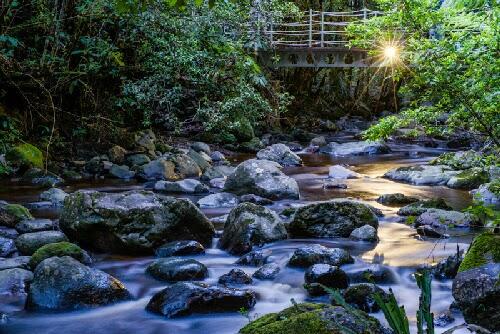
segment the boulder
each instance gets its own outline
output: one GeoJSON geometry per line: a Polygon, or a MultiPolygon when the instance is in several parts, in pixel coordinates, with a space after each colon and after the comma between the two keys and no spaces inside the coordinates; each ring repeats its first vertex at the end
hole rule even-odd
{"type": "Polygon", "coordinates": [[[45,231],[52,230],[56,230],[57,228],[57,224],[55,221],[48,219],[35,219],[31,220],[25,220],[19,223],[15,226],[15,229],[20,233],[27,233],[45,231]]]}
{"type": "Polygon", "coordinates": [[[380,306],[375,302],[374,295],[379,294],[383,300],[388,301],[390,296],[381,288],[374,284],[363,283],[348,287],[343,294],[345,301],[349,304],[365,312],[372,313],[380,311],[380,306]]]}
{"type": "Polygon", "coordinates": [[[20,221],[26,220],[33,219],[33,217],[28,209],[21,205],[17,204],[9,204],[0,202],[0,225],[8,227],[15,227],[17,223],[22,222],[20,221]]]}
{"type": "Polygon", "coordinates": [[[39,232],[35,232],[22,234],[17,238],[15,242],[17,248],[21,254],[26,255],[32,255],[36,250],[45,245],[69,240],[62,232],[58,231],[41,231],[39,232]]]}
{"type": "Polygon", "coordinates": [[[145,154],[134,154],[127,156],[126,160],[129,165],[132,166],[141,166],[147,164],[151,162],[151,159],[145,154]]]}
{"type": "Polygon", "coordinates": [[[232,254],[241,254],[246,253],[252,250],[253,246],[259,246],[274,241],[286,239],[287,235],[286,229],[284,224],[275,212],[264,207],[249,203],[243,203],[231,210],[224,227],[224,230],[219,242],[219,246],[232,254]]]}
{"type": "Polygon", "coordinates": [[[433,238],[447,238],[450,236],[439,231],[435,228],[429,225],[421,225],[423,226],[418,226],[416,230],[417,234],[424,237],[433,238]]]}
{"type": "Polygon", "coordinates": [[[264,265],[258,269],[254,272],[253,277],[262,280],[273,280],[276,278],[280,271],[280,266],[274,263],[270,263],[264,265]]]}
{"type": "Polygon", "coordinates": [[[170,257],[168,258],[161,258],[156,260],[146,268],[146,272],[155,278],[159,280],[170,282],[197,280],[202,280],[208,276],[208,270],[206,266],[196,260],[174,257],[170,257]]]}
{"type": "Polygon", "coordinates": [[[489,177],[488,173],[479,167],[475,167],[467,170],[464,170],[449,179],[446,185],[451,188],[458,189],[472,190],[480,186],[480,185],[489,181],[489,177]]]}
{"type": "Polygon", "coordinates": [[[18,232],[13,228],[6,227],[4,226],[0,226],[0,237],[3,237],[9,239],[16,239],[18,236],[18,232]]]}
{"type": "Polygon", "coordinates": [[[76,245],[68,242],[62,241],[64,242],[52,243],[48,244],[41,247],[33,253],[29,261],[29,266],[33,271],[39,263],[48,258],[56,256],[58,257],[69,256],[83,264],[87,265],[91,264],[92,260],[88,253],[76,245]]]}
{"type": "Polygon", "coordinates": [[[198,200],[197,204],[201,208],[215,208],[234,207],[238,205],[239,201],[237,196],[230,193],[222,192],[220,193],[211,194],[198,200]]]}
{"type": "Polygon", "coordinates": [[[292,221],[288,226],[288,230],[292,237],[349,237],[353,230],[364,225],[369,225],[378,229],[378,220],[372,209],[367,205],[355,201],[345,200],[333,200],[331,201],[307,205],[297,209],[292,221]]]}
{"type": "Polygon", "coordinates": [[[153,296],[145,308],[149,311],[163,315],[168,318],[172,318],[189,315],[195,313],[235,312],[244,309],[252,309],[256,302],[256,296],[254,292],[247,290],[237,289],[219,286],[211,286],[201,283],[181,282],[183,283],[176,283],[160,291],[153,296]]]}
{"type": "Polygon", "coordinates": [[[312,296],[318,296],[323,295],[327,293],[321,285],[323,285],[329,288],[339,289],[343,289],[347,288],[349,284],[349,280],[347,274],[343,270],[336,266],[329,265],[329,264],[320,263],[313,265],[306,270],[304,277],[305,284],[304,286],[308,292],[312,296]]]}
{"type": "Polygon", "coordinates": [[[230,166],[224,165],[219,165],[217,166],[211,166],[204,170],[203,174],[201,175],[200,179],[204,181],[207,181],[219,178],[225,178],[232,174],[235,170],[235,168],[230,166]]]}
{"type": "Polygon", "coordinates": [[[264,149],[260,150],[257,154],[257,159],[261,160],[265,160],[272,161],[276,162],[283,166],[302,166],[302,159],[298,155],[291,151],[289,147],[283,144],[275,144],[270,146],[269,146],[264,149]]]}
{"type": "Polygon", "coordinates": [[[315,138],[311,139],[310,144],[311,146],[315,146],[319,147],[327,145],[327,141],[325,137],[323,136],[319,136],[317,137],[313,137],[315,138]]]}
{"type": "Polygon", "coordinates": [[[209,182],[210,187],[220,189],[224,189],[225,184],[226,180],[226,178],[214,178],[216,179],[211,179],[209,182]]]}
{"type": "Polygon", "coordinates": [[[329,168],[329,178],[338,179],[348,179],[359,178],[360,176],[359,174],[341,165],[335,165],[330,167],[329,168]]]}
{"type": "Polygon", "coordinates": [[[494,332],[500,330],[500,279],[500,263],[491,263],[463,271],[459,271],[453,282],[452,291],[453,296],[464,316],[466,322],[472,324],[476,324],[494,332]]]}
{"type": "Polygon", "coordinates": [[[241,201],[239,202],[247,202],[259,205],[270,205],[274,202],[266,198],[252,194],[246,194],[241,196],[240,196],[239,200],[241,201]]]}
{"type": "Polygon", "coordinates": [[[350,271],[347,273],[352,283],[359,283],[366,282],[370,283],[389,284],[394,284],[399,282],[395,273],[388,267],[383,265],[377,264],[373,264],[368,268],[364,268],[356,270],[350,271]]]}
{"type": "Polygon", "coordinates": [[[425,165],[420,165],[418,166],[400,167],[392,169],[384,174],[384,177],[397,181],[402,181],[417,185],[445,185],[451,178],[460,173],[446,166],[440,165],[433,166],[425,165]]]}
{"type": "Polygon", "coordinates": [[[440,313],[434,316],[434,325],[437,327],[447,327],[456,320],[455,319],[455,318],[450,310],[446,310],[446,311],[440,313]]]}
{"type": "Polygon", "coordinates": [[[161,258],[166,257],[173,256],[196,255],[203,254],[205,253],[205,249],[202,244],[197,241],[193,240],[183,240],[179,241],[175,241],[167,243],[159,247],[155,252],[156,256],[161,258]]]}
{"type": "Polygon", "coordinates": [[[391,194],[385,194],[378,197],[377,202],[385,205],[394,206],[406,205],[420,201],[419,200],[419,198],[412,196],[407,196],[401,193],[393,193],[391,194]]]}
{"type": "Polygon", "coordinates": [[[447,152],[430,162],[431,165],[444,165],[449,167],[453,169],[460,170],[467,169],[475,167],[481,167],[483,158],[482,154],[472,150],[467,151],[447,152]]]}
{"type": "Polygon", "coordinates": [[[109,169],[109,173],[112,177],[120,179],[130,179],[134,177],[135,176],[135,172],[130,170],[128,166],[124,165],[121,165],[113,164],[110,170],[109,169]]]}
{"type": "Polygon", "coordinates": [[[495,205],[500,204],[500,181],[497,180],[490,183],[483,184],[479,186],[479,188],[471,191],[474,197],[474,198],[487,204],[493,204],[495,205]]]}
{"type": "Polygon", "coordinates": [[[370,155],[390,153],[389,147],[385,144],[381,142],[363,141],[359,141],[357,142],[349,142],[340,144],[335,142],[331,142],[324,146],[320,147],[320,152],[336,156],[363,155],[370,155]]]}
{"type": "Polygon", "coordinates": [[[0,237],[0,257],[7,257],[15,253],[17,250],[14,240],[9,238],[0,237]]]}
{"type": "Polygon", "coordinates": [[[369,225],[365,225],[363,226],[355,229],[351,232],[350,237],[352,239],[366,241],[373,242],[378,240],[377,231],[373,226],[369,225]]]}
{"type": "Polygon", "coordinates": [[[197,164],[201,171],[203,171],[211,167],[211,159],[207,154],[203,152],[199,152],[199,153],[191,149],[190,149],[187,154],[193,161],[197,164]]]}
{"type": "Polygon", "coordinates": [[[0,296],[5,295],[15,295],[22,294],[26,293],[26,289],[29,285],[33,278],[33,273],[27,270],[19,268],[14,268],[10,269],[0,270],[0,296]]]}
{"type": "Polygon", "coordinates": [[[160,158],[161,159],[154,160],[141,166],[137,174],[142,178],[146,180],[174,180],[180,178],[175,171],[175,166],[173,162],[160,158]]]}
{"type": "Polygon", "coordinates": [[[288,263],[289,266],[298,267],[308,267],[317,264],[328,264],[334,266],[338,266],[354,262],[354,260],[347,251],[339,248],[330,248],[317,244],[306,246],[296,249],[288,263]]]}
{"type": "Polygon", "coordinates": [[[32,168],[25,172],[22,176],[21,181],[41,188],[49,188],[57,186],[63,184],[64,180],[59,176],[53,173],[37,168],[32,168]]]}
{"type": "Polygon", "coordinates": [[[228,285],[252,284],[252,278],[242,270],[240,269],[232,269],[231,271],[221,276],[218,281],[219,284],[228,285]]]}
{"type": "Polygon", "coordinates": [[[225,184],[224,190],[235,193],[239,195],[246,194],[255,194],[267,198],[275,200],[284,199],[299,199],[299,188],[297,183],[293,178],[289,177],[282,173],[280,165],[272,161],[251,159],[240,163],[233,173],[229,175],[225,184]]]}
{"type": "Polygon", "coordinates": [[[267,261],[272,251],[268,250],[254,250],[240,257],[235,263],[239,265],[256,266],[256,267],[264,265],[267,261]]]}
{"type": "Polygon", "coordinates": [[[59,207],[63,205],[65,198],[69,195],[61,189],[57,188],[50,188],[40,194],[40,200],[45,201],[51,202],[53,206],[59,207]]]}
{"type": "Polygon", "coordinates": [[[115,145],[109,149],[108,152],[108,156],[111,162],[115,164],[120,164],[124,163],[125,159],[125,155],[127,154],[127,150],[122,147],[118,145],[115,145]]]}
{"type": "Polygon", "coordinates": [[[8,269],[19,268],[23,269],[27,269],[29,268],[28,264],[30,260],[31,256],[16,256],[18,257],[8,258],[0,258],[0,271],[8,269]]]}
{"type": "Polygon", "coordinates": [[[467,227],[472,226],[477,224],[476,220],[468,213],[464,213],[456,211],[450,211],[439,209],[428,209],[418,216],[415,221],[415,228],[423,225],[427,225],[435,227],[467,227]]]}
{"type": "Polygon", "coordinates": [[[208,144],[207,144],[203,142],[195,142],[190,145],[190,148],[196,152],[203,152],[209,155],[211,154],[211,150],[208,144]]]}
{"type": "Polygon", "coordinates": [[[68,256],[62,257],[53,257],[43,260],[35,269],[33,281],[30,286],[26,306],[29,309],[42,310],[68,310],[95,307],[121,301],[130,299],[130,294],[120,281],[100,270],[87,267],[78,261],[68,256]]]}
{"type": "Polygon", "coordinates": [[[180,178],[186,178],[199,177],[202,171],[197,163],[189,156],[185,154],[175,154],[168,157],[168,160],[174,163],[175,171],[180,178]]]}
{"type": "Polygon", "coordinates": [[[453,279],[458,272],[459,267],[463,260],[463,250],[459,252],[457,248],[457,253],[441,260],[437,264],[432,267],[432,273],[435,278],[440,279],[453,279]]]}
{"type": "Polygon", "coordinates": [[[452,327],[444,332],[442,333],[445,334],[492,334],[492,332],[482,327],[472,324],[465,324],[464,322],[464,324],[452,327]]]}
{"type": "Polygon", "coordinates": [[[210,158],[211,158],[213,162],[221,162],[226,160],[226,158],[223,153],[222,153],[218,151],[214,151],[211,155],[210,153],[210,158]]]}
{"type": "Polygon", "coordinates": [[[9,150],[5,156],[6,160],[12,165],[22,169],[33,168],[33,167],[42,169],[44,166],[44,162],[43,153],[36,147],[28,143],[24,143],[13,147],[9,150]]]}
{"type": "Polygon", "coordinates": [[[452,210],[452,208],[441,198],[436,199],[422,200],[405,206],[398,210],[398,215],[407,216],[418,216],[420,215],[429,209],[433,209],[452,210]]]}
{"type": "Polygon", "coordinates": [[[324,304],[310,303],[297,304],[278,313],[269,313],[251,322],[238,331],[241,334],[303,334],[315,333],[320,334],[333,333],[337,334],[358,333],[383,334],[388,332],[376,319],[359,310],[337,306],[332,306],[324,304]]]}
{"type": "Polygon", "coordinates": [[[132,191],[121,193],[103,193],[95,191],[78,191],[67,197],[60,219],[60,227],[70,238],[99,251],[109,252],[144,253],[151,253],[157,248],[167,242],[179,240],[195,240],[205,245],[210,245],[215,231],[213,225],[191,201],[184,199],[178,199],[171,197],[160,197],[150,191],[132,191]]]}
{"type": "Polygon", "coordinates": [[[458,270],[459,272],[469,270],[488,263],[500,263],[500,234],[488,232],[484,232],[484,233],[477,235],[473,240],[458,270]]]}
{"type": "Polygon", "coordinates": [[[154,186],[154,189],[157,191],[169,193],[180,193],[191,194],[206,193],[209,191],[208,187],[204,184],[197,180],[191,179],[186,179],[178,181],[157,181],[154,186]]]}
{"type": "Polygon", "coordinates": [[[139,131],[134,134],[134,139],[135,149],[142,152],[153,153],[154,153],[155,149],[156,137],[152,130],[148,129],[148,130],[139,131]]]}

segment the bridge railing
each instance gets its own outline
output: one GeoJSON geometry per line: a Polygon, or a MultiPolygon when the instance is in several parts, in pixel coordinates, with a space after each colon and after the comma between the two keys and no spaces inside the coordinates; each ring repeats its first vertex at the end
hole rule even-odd
{"type": "Polygon", "coordinates": [[[352,22],[369,19],[369,18],[382,15],[382,12],[374,11],[365,8],[361,10],[345,12],[327,12],[310,10],[304,13],[301,20],[284,20],[278,23],[269,23],[261,32],[267,40],[268,43],[271,48],[316,47],[322,48],[327,47],[345,47],[348,42],[345,29],[348,24],[352,22]]]}

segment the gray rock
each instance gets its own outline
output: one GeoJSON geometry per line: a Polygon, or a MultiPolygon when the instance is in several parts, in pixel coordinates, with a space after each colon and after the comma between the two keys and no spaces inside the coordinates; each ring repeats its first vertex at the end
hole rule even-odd
{"type": "Polygon", "coordinates": [[[15,295],[22,294],[26,293],[25,289],[30,283],[33,279],[33,273],[27,270],[19,268],[14,268],[10,269],[0,270],[0,296],[5,295],[15,295]]]}
{"type": "Polygon", "coordinates": [[[132,154],[134,155],[129,155],[126,159],[129,165],[134,166],[141,166],[149,163],[152,160],[145,154],[132,154]]]}
{"type": "Polygon", "coordinates": [[[359,174],[341,165],[335,165],[330,167],[329,168],[329,178],[338,179],[348,179],[359,178],[360,176],[359,174]]]}
{"type": "Polygon", "coordinates": [[[255,293],[249,290],[245,290],[216,286],[211,286],[201,283],[193,283],[184,282],[174,284],[160,291],[153,296],[146,307],[148,311],[164,315],[168,318],[184,316],[196,313],[235,312],[243,308],[247,310],[253,308],[256,302],[256,297],[255,293]]]}
{"type": "Polygon", "coordinates": [[[239,201],[237,196],[230,193],[221,192],[219,193],[211,194],[198,200],[198,204],[200,208],[214,208],[233,207],[238,205],[239,201]]]}
{"type": "Polygon", "coordinates": [[[190,145],[190,148],[197,152],[203,152],[209,155],[211,154],[211,150],[208,144],[207,144],[203,142],[195,142],[190,145]]]}
{"type": "Polygon", "coordinates": [[[407,196],[401,193],[395,193],[391,194],[385,194],[380,196],[376,201],[382,204],[391,206],[394,205],[394,206],[411,204],[419,201],[419,198],[412,196],[407,196]]]}
{"type": "Polygon", "coordinates": [[[150,153],[153,153],[155,150],[156,137],[152,130],[148,129],[148,130],[139,131],[134,134],[134,137],[135,147],[139,150],[150,153]]]}
{"type": "Polygon", "coordinates": [[[59,176],[53,173],[44,171],[44,170],[36,168],[32,168],[23,174],[21,181],[25,183],[29,183],[38,187],[45,188],[49,188],[57,186],[63,184],[64,180],[59,176]]]}
{"type": "Polygon", "coordinates": [[[351,239],[374,242],[378,240],[377,231],[373,226],[367,225],[354,229],[351,233],[350,236],[351,239]]]}
{"type": "Polygon", "coordinates": [[[343,294],[345,301],[349,304],[365,312],[371,313],[380,311],[380,306],[375,302],[374,295],[379,294],[386,302],[389,298],[388,294],[382,289],[374,284],[363,283],[348,287],[343,294]]]}
{"type": "Polygon", "coordinates": [[[113,165],[109,171],[109,174],[114,177],[120,179],[130,179],[134,177],[135,176],[135,172],[130,170],[129,167],[125,165],[121,165],[113,164],[113,165]]]}
{"type": "Polygon", "coordinates": [[[372,283],[389,284],[393,284],[398,283],[398,279],[392,270],[388,267],[378,264],[374,264],[367,268],[363,268],[359,270],[349,271],[348,274],[351,282],[356,283],[367,282],[372,283]]]}
{"type": "Polygon", "coordinates": [[[270,205],[274,202],[266,198],[252,194],[246,194],[241,196],[240,197],[240,202],[247,202],[259,205],[270,205]]]}
{"type": "Polygon", "coordinates": [[[175,168],[175,172],[176,172],[179,178],[187,178],[198,177],[201,175],[202,171],[200,167],[196,161],[195,161],[189,156],[185,154],[175,154],[168,157],[168,160],[174,163],[175,168]]]}
{"type": "Polygon", "coordinates": [[[274,200],[283,199],[299,199],[299,188],[297,182],[292,178],[287,176],[281,172],[281,166],[275,162],[264,160],[251,159],[241,163],[232,174],[228,176],[224,189],[227,191],[235,193],[239,195],[248,194],[254,194],[274,200]]]}
{"type": "Polygon", "coordinates": [[[211,167],[211,159],[207,154],[203,152],[199,152],[199,153],[191,149],[190,149],[187,155],[198,165],[201,171],[203,171],[211,167]]]}
{"type": "Polygon", "coordinates": [[[455,321],[455,319],[451,312],[448,310],[439,314],[434,317],[434,323],[436,327],[446,327],[448,326],[455,321]]]}
{"type": "Polygon", "coordinates": [[[52,203],[53,206],[58,206],[56,207],[62,206],[64,201],[68,194],[61,189],[57,188],[52,188],[45,191],[40,194],[40,200],[44,201],[48,201],[52,203]]]}
{"type": "Polygon", "coordinates": [[[175,241],[167,243],[158,248],[155,252],[157,257],[181,256],[186,255],[196,255],[205,253],[205,250],[202,244],[196,241],[192,240],[185,240],[181,241],[175,241]]]}
{"type": "Polygon", "coordinates": [[[24,220],[29,219],[33,219],[33,218],[28,209],[18,204],[9,204],[5,202],[1,201],[0,204],[0,225],[5,227],[12,228],[18,223],[24,220]]]}
{"type": "Polygon", "coordinates": [[[482,327],[472,324],[465,324],[464,322],[464,324],[456,326],[445,331],[443,334],[493,334],[493,333],[486,329],[482,327]]]}
{"type": "Polygon", "coordinates": [[[253,275],[253,277],[262,280],[273,280],[276,278],[280,271],[280,266],[274,263],[270,263],[264,265],[257,270],[253,275]]]}
{"type": "Polygon", "coordinates": [[[175,171],[175,164],[162,158],[154,160],[142,166],[138,172],[138,175],[142,178],[148,180],[173,180],[179,178],[179,177],[175,171]]]}
{"type": "Polygon", "coordinates": [[[307,269],[304,276],[305,286],[306,289],[310,295],[315,296],[323,295],[327,293],[320,285],[321,284],[327,287],[331,288],[340,289],[344,289],[348,287],[349,281],[347,274],[342,270],[339,267],[330,265],[328,264],[321,263],[313,265],[307,269]]]}
{"type": "Polygon", "coordinates": [[[222,153],[218,151],[214,151],[211,155],[210,153],[210,158],[211,158],[213,162],[218,162],[225,161],[226,159],[226,157],[222,153]]]}
{"type": "Polygon", "coordinates": [[[17,250],[14,240],[8,238],[0,237],[0,257],[7,257],[15,253],[17,250]]]}
{"type": "Polygon", "coordinates": [[[411,183],[417,185],[445,185],[451,178],[459,173],[446,166],[439,165],[435,166],[423,165],[419,166],[399,167],[391,170],[384,174],[384,177],[397,181],[401,181],[411,183]]]}
{"type": "Polygon", "coordinates": [[[418,226],[416,230],[418,235],[425,237],[432,238],[447,238],[450,236],[449,235],[442,233],[433,227],[429,225],[421,225],[423,226],[418,226]]]}
{"type": "Polygon", "coordinates": [[[224,189],[225,184],[226,180],[226,178],[214,178],[209,181],[210,188],[211,187],[219,189],[224,189]]]}
{"type": "Polygon", "coordinates": [[[444,200],[440,198],[440,199],[423,200],[407,205],[403,207],[398,210],[398,215],[407,216],[418,216],[425,212],[429,209],[434,208],[432,209],[453,210],[444,200]]]}
{"type": "Polygon", "coordinates": [[[224,227],[224,231],[218,245],[232,254],[242,254],[251,251],[253,246],[259,246],[273,241],[282,240],[287,238],[287,234],[285,226],[276,213],[264,207],[249,203],[243,203],[231,210],[224,227]]]}
{"type": "Polygon", "coordinates": [[[57,229],[57,225],[55,221],[48,219],[34,219],[32,220],[25,220],[19,223],[15,226],[15,228],[18,232],[22,234],[25,233],[38,232],[43,231],[56,230],[57,229]]]}
{"type": "Polygon", "coordinates": [[[16,239],[18,236],[18,232],[13,228],[6,227],[2,226],[0,226],[0,237],[11,239],[16,239]]]}
{"type": "Polygon", "coordinates": [[[487,171],[480,167],[477,167],[462,171],[456,175],[451,177],[448,181],[446,185],[451,188],[456,189],[462,189],[469,190],[474,189],[480,186],[480,185],[489,181],[489,176],[487,171]]]}
{"type": "MultiPolygon", "coordinates": [[[[494,193],[491,189],[492,189],[494,185],[493,181],[492,183],[489,183],[483,184],[477,189],[471,191],[471,194],[480,201],[482,201],[486,203],[487,204],[500,204],[500,197],[499,195],[494,193]]],[[[497,181],[497,185],[498,187],[498,183],[497,181]]]]}
{"type": "Polygon", "coordinates": [[[336,179],[330,180],[328,179],[323,182],[323,189],[347,189],[348,187],[348,185],[347,184],[340,181],[339,180],[341,179],[336,179]]]}
{"type": "Polygon", "coordinates": [[[434,277],[440,279],[453,279],[457,275],[459,267],[463,259],[463,250],[462,250],[457,252],[457,253],[439,261],[436,265],[432,267],[432,272],[434,277]]]}
{"type": "Polygon", "coordinates": [[[476,324],[494,332],[500,330],[500,295],[500,286],[499,282],[500,268],[500,263],[491,263],[479,267],[464,271],[458,273],[453,282],[452,291],[453,296],[464,316],[466,322],[472,324],[476,324]]]}
{"type": "Polygon", "coordinates": [[[240,269],[232,269],[230,272],[223,275],[219,278],[218,282],[219,284],[228,285],[252,284],[252,278],[242,270],[240,269]]]}
{"type": "Polygon", "coordinates": [[[207,186],[197,180],[191,179],[186,179],[178,181],[157,181],[154,186],[154,190],[169,193],[183,193],[190,194],[207,193],[209,190],[207,186]]]}
{"type": "Polygon", "coordinates": [[[428,209],[428,210],[419,215],[416,219],[415,224],[416,227],[423,225],[429,225],[435,227],[468,227],[476,224],[475,219],[468,213],[464,213],[456,211],[450,211],[439,209],[428,209]]]}
{"type": "Polygon", "coordinates": [[[264,160],[273,161],[278,163],[283,166],[298,166],[302,165],[302,159],[298,155],[291,151],[289,147],[283,144],[276,144],[269,146],[264,149],[260,150],[257,154],[257,158],[260,160],[264,160]]]}
{"type": "Polygon", "coordinates": [[[327,145],[327,142],[325,137],[323,136],[317,136],[319,137],[315,137],[310,141],[310,145],[314,146],[318,146],[319,147],[327,145]]]}
{"type": "Polygon", "coordinates": [[[362,155],[366,155],[383,154],[391,152],[388,146],[381,142],[361,141],[357,142],[349,142],[340,144],[335,142],[331,142],[324,146],[320,148],[320,152],[337,156],[362,155]]]}
{"type": "Polygon", "coordinates": [[[0,258],[0,271],[8,269],[18,268],[25,269],[29,269],[28,264],[30,260],[31,256],[16,256],[18,257],[8,258],[0,258]]]}
{"type": "Polygon", "coordinates": [[[339,248],[330,248],[317,244],[306,246],[296,249],[289,261],[288,265],[295,267],[308,267],[317,264],[328,264],[334,266],[339,266],[344,264],[353,263],[353,259],[347,251],[339,248]]]}
{"type": "Polygon", "coordinates": [[[312,204],[301,207],[296,211],[292,221],[288,226],[288,230],[292,237],[349,237],[353,230],[364,225],[370,225],[378,229],[378,219],[369,206],[355,201],[345,200],[331,200],[333,201],[312,204]]]}
{"type": "Polygon", "coordinates": [[[39,232],[35,232],[22,234],[17,238],[15,242],[17,248],[21,254],[26,255],[31,255],[39,248],[47,244],[60,242],[63,241],[68,241],[68,238],[62,232],[58,231],[41,231],[39,232]]]}
{"type": "Polygon", "coordinates": [[[272,251],[268,250],[254,250],[240,257],[236,262],[236,264],[240,265],[257,266],[257,267],[266,264],[267,261],[272,251]]]}
{"type": "Polygon", "coordinates": [[[200,179],[204,181],[207,181],[219,178],[225,178],[232,174],[235,170],[235,168],[230,166],[224,165],[219,165],[217,166],[211,166],[204,170],[203,174],[201,175],[200,179]]]}
{"type": "Polygon", "coordinates": [[[197,280],[202,280],[208,276],[208,268],[197,260],[173,257],[168,258],[163,258],[155,260],[154,262],[147,267],[146,272],[155,278],[159,280],[170,282],[197,280]]]}
{"type": "Polygon", "coordinates": [[[108,156],[111,162],[115,164],[122,164],[125,160],[125,156],[127,152],[127,150],[122,147],[118,145],[115,145],[109,149],[108,152],[108,156]]]}
{"type": "Polygon", "coordinates": [[[210,245],[214,234],[214,226],[190,200],[159,196],[149,191],[132,191],[121,193],[102,193],[94,191],[78,191],[67,197],[60,219],[60,227],[70,238],[99,251],[111,252],[142,253],[151,253],[155,249],[169,241],[184,240],[195,240],[205,245],[210,245]]]}

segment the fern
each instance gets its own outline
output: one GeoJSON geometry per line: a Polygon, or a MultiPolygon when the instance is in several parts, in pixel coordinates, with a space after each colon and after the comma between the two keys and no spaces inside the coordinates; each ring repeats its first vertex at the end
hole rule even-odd
{"type": "Polygon", "coordinates": [[[404,307],[405,306],[399,306],[393,293],[392,289],[389,289],[389,296],[385,301],[379,293],[374,293],[374,299],[379,306],[380,306],[389,325],[394,331],[397,334],[410,334],[409,323],[404,307]]]}
{"type": "Polygon", "coordinates": [[[421,291],[419,302],[419,308],[417,312],[417,324],[418,334],[424,334],[424,322],[426,325],[426,334],[434,334],[434,329],[433,314],[430,310],[431,300],[431,282],[432,278],[429,270],[425,270],[416,273],[415,276],[417,284],[421,291]]]}

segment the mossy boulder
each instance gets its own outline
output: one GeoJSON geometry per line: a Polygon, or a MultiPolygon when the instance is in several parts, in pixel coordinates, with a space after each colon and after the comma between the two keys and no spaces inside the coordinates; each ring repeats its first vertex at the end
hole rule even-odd
{"type": "Polygon", "coordinates": [[[481,166],[483,157],[481,153],[470,150],[468,151],[448,152],[441,155],[435,159],[430,162],[431,165],[444,165],[450,167],[454,169],[466,169],[481,166]]]}
{"type": "Polygon", "coordinates": [[[470,190],[476,188],[482,184],[489,182],[489,177],[488,173],[481,168],[472,168],[463,171],[458,174],[454,176],[447,182],[447,186],[451,188],[457,189],[461,189],[470,190]]]}
{"type": "Polygon", "coordinates": [[[433,209],[452,210],[452,208],[441,198],[434,198],[436,199],[423,200],[407,205],[403,207],[398,210],[398,215],[407,216],[418,216],[420,215],[429,209],[433,209]]]}
{"type": "Polygon", "coordinates": [[[28,143],[24,143],[14,147],[6,153],[6,159],[12,164],[21,168],[30,168],[34,167],[39,168],[43,168],[44,162],[43,153],[36,147],[28,143]]]}
{"type": "Polygon", "coordinates": [[[20,222],[24,220],[29,220],[33,219],[33,217],[28,209],[21,205],[17,204],[0,204],[0,225],[10,227],[14,227],[20,222]]]}
{"type": "Polygon", "coordinates": [[[489,232],[485,232],[475,237],[466,254],[462,262],[459,267],[458,272],[462,272],[468,270],[493,262],[496,263],[500,263],[500,234],[489,232]]]}
{"type": "Polygon", "coordinates": [[[87,265],[91,263],[91,259],[87,252],[71,242],[64,242],[53,243],[45,245],[39,248],[31,257],[29,263],[29,268],[35,269],[38,264],[44,260],[48,258],[56,256],[59,257],[65,256],[69,256],[77,260],[82,263],[87,265]]]}
{"type": "Polygon", "coordinates": [[[241,334],[308,334],[312,333],[317,334],[350,334],[354,333],[365,334],[379,334],[387,332],[377,319],[371,317],[359,310],[353,309],[347,309],[341,306],[333,306],[322,304],[303,303],[295,305],[280,312],[267,314],[253,321],[238,331],[241,334]]]}

